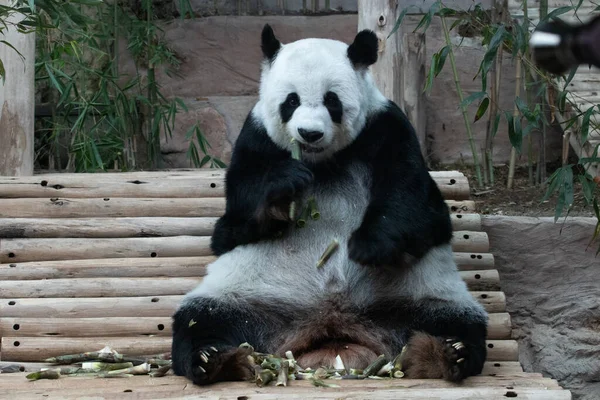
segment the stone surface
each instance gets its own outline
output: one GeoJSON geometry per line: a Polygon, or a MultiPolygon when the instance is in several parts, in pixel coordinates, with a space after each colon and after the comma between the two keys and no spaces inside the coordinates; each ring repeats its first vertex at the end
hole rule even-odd
{"type": "Polygon", "coordinates": [[[553,218],[483,216],[483,228],[490,237],[491,251],[495,257],[500,276],[502,288],[507,297],[507,308],[511,316],[516,338],[519,342],[519,359],[527,372],[539,372],[556,379],[565,387],[573,391],[575,399],[593,400],[600,398],[600,257],[594,257],[599,242],[588,248],[596,221],[591,218],[569,218],[565,224],[560,220],[555,224],[553,218]]]}
{"type": "MultiPolygon", "coordinates": [[[[182,78],[171,78],[158,71],[157,78],[165,95],[186,98],[257,96],[262,55],[260,49],[260,33],[265,23],[272,24],[276,34],[284,43],[310,36],[338,39],[350,43],[357,32],[357,14],[321,16],[271,16],[257,17],[218,16],[188,20],[175,20],[164,25],[166,40],[183,60],[179,72],[182,78]]],[[[433,160],[446,164],[464,161],[469,163],[472,159],[449,62],[447,61],[444,69],[434,81],[433,88],[426,100],[426,131],[429,142],[428,153],[433,160]]],[[[465,97],[480,90],[479,79],[473,81],[484,53],[479,39],[459,37],[453,32],[453,41],[458,44],[464,38],[456,53],[459,74],[465,97]]],[[[512,112],[515,89],[514,64],[507,56],[503,62],[500,110],[512,112]]],[[[234,109],[227,110],[234,105],[226,102],[215,106],[226,122],[230,141],[237,135],[246,115],[234,109]]],[[[426,48],[427,72],[432,55],[445,45],[438,18],[434,18],[426,35],[426,48]]],[[[507,163],[510,152],[506,123],[501,122],[494,144],[494,159],[496,164],[507,163]]],[[[559,159],[562,144],[561,135],[551,129],[547,134],[547,160],[559,159]]],[[[472,125],[477,148],[480,152],[484,141],[487,117],[472,125]]],[[[123,43],[121,72],[133,74],[135,67],[126,51],[123,43]]],[[[406,16],[403,30],[411,31],[418,25],[418,16],[406,16]]],[[[469,106],[469,118],[474,118],[477,104],[469,106]]],[[[520,157],[519,162],[526,163],[526,155],[520,157]]],[[[249,110],[248,106],[236,101],[245,110],[249,110]]]]}
{"type": "MultiPolygon", "coordinates": [[[[187,154],[190,146],[190,140],[193,140],[198,151],[200,160],[204,157],[204,154],[198,145],[198,141],[194,135],[191,139],[186,137],[186,133],[194,124],[198,123],[203,135],[211,147],[207,149],[208,154],[221,160],[228,163],[231,157],[232,148],[227,135],[227,125],[223,116],[211,105],[209,101],[186,101],[189,111],[185,113],[178,114],[175,120],[175,124],[172,135],[168,137],[164,133],[161,138],[161,155],[164,167],[169,168],[185,168],[194,166],[187,154]]],[[[210,162],[204,166],[210,168],[210,162]]]]}

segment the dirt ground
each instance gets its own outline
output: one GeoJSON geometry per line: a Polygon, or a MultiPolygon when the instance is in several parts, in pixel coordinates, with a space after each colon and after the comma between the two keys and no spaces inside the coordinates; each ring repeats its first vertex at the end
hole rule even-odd
{"type": "MultiPolygon", "coordinates": [[[[471,199],[476,201],[479,213],[484,214],[497,215],[551,217],[555,216],[556,194],[552,196],[546,201],[542,201],[546,191],[546,185],[530,186],[529,181],[529,175],[527,166],[516,168],[513,189],[506,189],[508,174],[508,165],[494,168],[495,181],[493,185],[487,185],[480,189],[476,188],[477,181],[474,167],[462,164],[449,165],[432,167],[432,170],[457,170],[463,173],[468,177],[471,189],[471,199]]],[[[582,191],[581,185],[577,180],[574,185],[574,205],[568,216],[577,216],[594,217],[594,211],[592,206],[587,206],[582,191]]],[[[560,165],[548,164],[547,175],[550,176],[560,165]]],[[[566,209],[562,215],[564,219],[566,209]]]]}

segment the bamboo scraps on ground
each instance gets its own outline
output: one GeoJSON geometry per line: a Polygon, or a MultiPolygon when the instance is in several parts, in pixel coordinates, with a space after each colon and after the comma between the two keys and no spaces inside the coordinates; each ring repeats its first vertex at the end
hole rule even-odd
{"type": "Polygon", "coordinates": [[[62,376],[93,377],[109,378],[118,377],[130,377],[136,375],[149,375],[153,377],[161,377],[166,375],[171,368],[170,354],[159,354],[146,357],[130,357],[120,354],[108,346],[99,351],[65,355],[50,358],[45,360],[46,362],[65,366],[54,368],[44,368],[25,376],[28,380],[51,379],[58,379],[62,376]],[[65,365],[81,364],[77,366],[67,366],[65,365]]]}
{"type": "Polygon", "coordinates": [[[315,370],[308,368],[302,368],[295,359],[291,351],[286,351],[284,358],[276,355],[256,352],[250,344],[244,343],[239,347],[248,349],[251,353],[248,357],[249,363],[254,366],[255,374],[254,383],[261,388],[275,381],[275,386],[287,386],[290,380],[308,380],[316,387],[339,387],[339,385],[325,382],[325,380],[354,379],[398,379],[403,377],[401,358],[404,354],[405,347],[402,352],[392,360],[387,360],[384,355],[381,355],[363,370],[357,369],[347,369],[339,355],[336,358],[335,365],[331,368],[322,367],[315,370]]]}

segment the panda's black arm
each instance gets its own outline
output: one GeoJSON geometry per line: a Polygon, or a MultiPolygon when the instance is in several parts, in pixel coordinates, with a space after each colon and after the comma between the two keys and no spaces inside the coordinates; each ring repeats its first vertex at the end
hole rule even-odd
{"type": "Polygon", "coordinates": [[[293,160],[289,151],[277,147],[268,136],[263,125],[249,115],[235,144],[230,164],[225,178],[226,204],[225,214],[217,221],[211,241],[211,247],[215,255],[220,255],[240,245],[254,242],[264,239],[274,237],[280,232],[285,231],[289,224],[288,220],[273,217],[273,211],[278,208],[285,209],[300,189],[308,184],[312,178],[310,170],[297,160],[293,160]]]}
{"type": "Polygon", "coordinates": [[[358,140],[361,150],[372,170],[371,200],[360,227],[353,235],[349,244],[351,258],[363,264],[379,265],[397,262],[404,253],[412,254],[417,257],[424,255],[431,247],[449,242],[453,234],[447,206],[437,186],[430,176],[423,159],[415,132],[407,118],[398,107],[391,103],[388,110],[373,119],[358,140]]]}

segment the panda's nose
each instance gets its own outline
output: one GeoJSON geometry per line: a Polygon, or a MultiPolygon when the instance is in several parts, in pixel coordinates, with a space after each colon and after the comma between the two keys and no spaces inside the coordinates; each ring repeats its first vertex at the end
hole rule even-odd
{"type": "Polygon", "coordinates": [[[301,137],[308,143],[312,143],[317,141],[323,137],[324,136],[323,132],[317,131],[308,130],[300,128],[299,127],[298,131],[301,137]]]}

